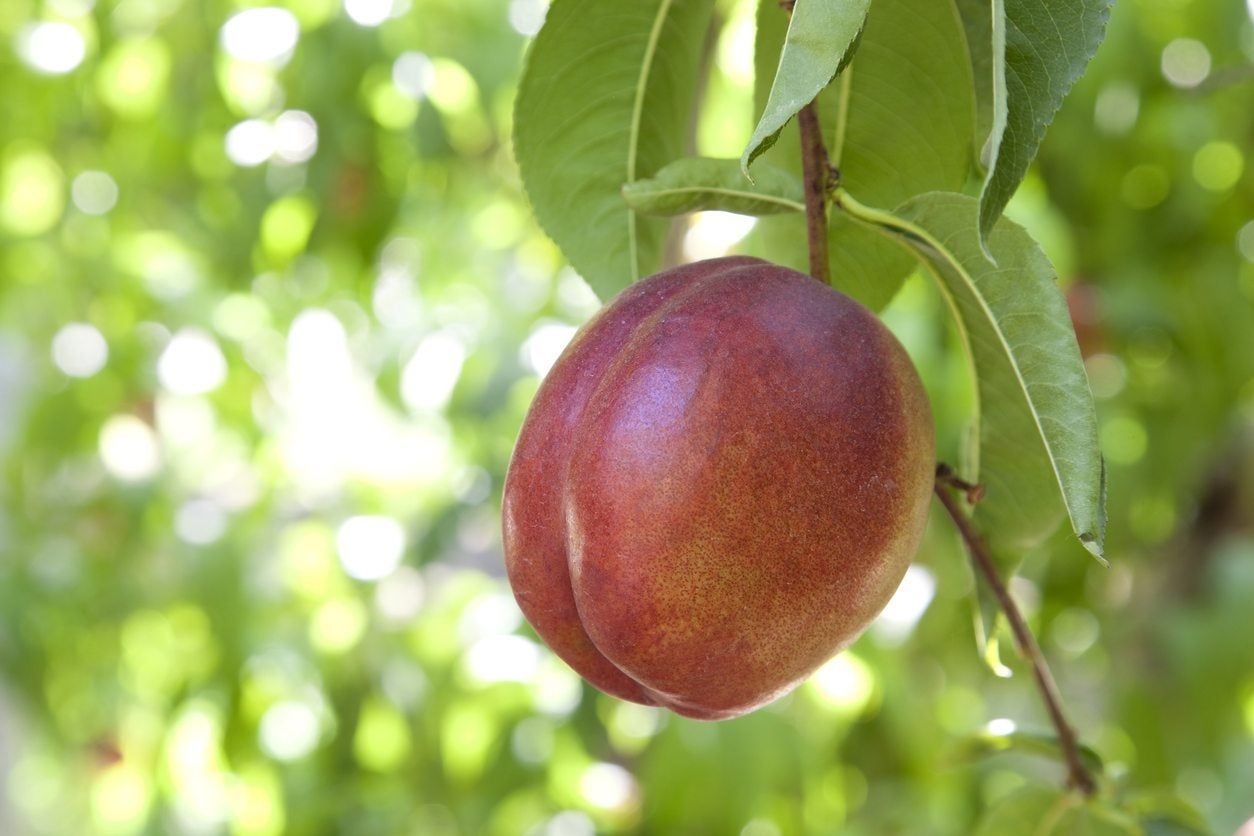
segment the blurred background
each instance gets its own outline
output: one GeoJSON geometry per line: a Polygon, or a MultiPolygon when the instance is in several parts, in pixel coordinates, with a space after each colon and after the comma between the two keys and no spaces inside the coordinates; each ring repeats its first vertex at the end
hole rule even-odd
{"type": "MultiPolygon", "coordinates": [[[[746,718],[714,725],[689,721],[594,693],[533,638],[503,581],[498,515],[501,483],[515,435],[540,378],[598,302],[531,220],[509,152],[512,97],[526,41],[544,20],[545,0],[4,0],[0,5],[0,834],[594,834],[966,834],[986,806],[1030,779],[1058,780],[1057,764],[1012,753],[973,758],[973,736],[1048,728],[1029,677],[1008,650],[998,673],[983,662],[971,630],[971,577],[949,527],[937,516],[918,562],[878,624],[791,696],[746,718]]],[[[1106,45],[1064,108],[1010,213],[1046,244],[1066,285],[1098,405],[1110,483],[1109,570],[1096,565],[1065,532],[1028,558],[1013,588],[1030,615],[1083,735],[1126,783],[1184,796],[1223,834],[1254,816],[1254,163],[1254,0],[1119,0],[1106,45]]],[[[934,396],[942,446],[960,434],[971,404],[960,353],[933,288],[916,277],[884,314],[913,354],[934,396]]],[[[737,157],[752,127],[752,4],[726,1],[696,143],[701,153],[737,157]]],[[[751,230],[751,220],[713,213],[688,218],[683,251],[690,260],[732,250],[751,230]]]]}

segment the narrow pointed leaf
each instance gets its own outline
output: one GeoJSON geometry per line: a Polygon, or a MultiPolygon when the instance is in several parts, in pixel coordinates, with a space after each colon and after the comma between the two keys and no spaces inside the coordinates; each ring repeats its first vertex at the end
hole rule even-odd
{"type": "Polygon", "coordinates": [[[639,215],[626,205],[620,192],[622,184],[650,176],[683,153],[696,86],[701,48],[710,17],[713,0],[553,0],[545,23],[530,49],[517,96],[514,145],[523,184],[539,221],[574,267],[603,299],[657,269],[669,221],[639,215]]]}
{"type": "MultiPolygon", "coordinates": [[[[975,760],[1005,753],[1020,753],[1044,757],[1065,764],[1065,756],[1056,734],[1015,731],[999,735],[986,730],[963,741],[960,752],[963,758],[975,760]]],[[[1090,746],[1079,744],[1079,754],[1088,770],[1095,775],[1103,774],[1105,768],[1101,758],[1090,746]]]]}
{"type": "Polygon", "coordinates": [[[986,239],[1022,179],[1063,99],[1083,73],[1103,38],[1113,0],[993,0],[992,43],[993,69],[993,124],[990,139],[990,168],[980,201],[980,233],[986,239]]]}
{"type": "Polygon", "coordinates": [[[1104,470],[1099,450],[1095,408],[1067,307],[1048,258],[1022,228],[1003,217],[987,240],[997,265],[985,259],[978,230],[978,201],[953,193],[933,193],[910,200],[891,215],[873,212],[884,226],[920,255],[953,309],[971,360],[978,390],[978,450],[965,477],[985,485],[986,495],[976,508],[976,521],[997,553],[1018,552],[1037,544],[1055,530],[1065,511],[1078,538],[1100,560],[1104,533],[1104,470]]]}
{"type": "Polygon", "coordinates": [[[1122,806],[1140,821],[1147,836],[1212,836],[1213,832],[1202,815],[1197,809],[1172,791],[1155,790],[1136,793],[1125,799],[1122,806]]]}
{"type": "Polygon", "coordinates": [[[976,836],[1140,836],[1144,833],[1131,816],[1100,799],[1086,799],[1078,793],[1059,788],[1037,785],[1028,785],[1013,792],[990,810],[976,830],[976,836]]]}
{"type": "Polygon", "coordinates": [[[643,214],[675,215],[693,211],[718,210],[756,216],[793,212],[804,212],[804,194],[800,179],[787,171],[765,163],[755,168],[755,181],[750,181],[744,175],[737,160],[693,157],[678,160],[664,167],[653,177],[627,184],[622,191],[624,199],[631,208],[643,214]]]}
{"type": "Polygon", "coordinates": [[[751,163],[774,143],[784,125],[817,96],[832,80],[846,61],[866,18],[870,0],[796,0],[765,109],[742,156],[741,163],[747,175],[751,163]]]}

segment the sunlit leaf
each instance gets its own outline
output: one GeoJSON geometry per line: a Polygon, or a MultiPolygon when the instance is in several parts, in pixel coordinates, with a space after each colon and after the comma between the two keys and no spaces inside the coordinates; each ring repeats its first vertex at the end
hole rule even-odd
{"type": "Polygon", "coordinates": [[[699,58],[713,0],[645,0],[623,4],[614,0],[555,0],[529,53],[516,100],[515,151],[523,182],[539,222],[602,299],[656,270],[669,222],[636,214],[622,201],[621,186],[651,175],[682,154],[697,80],[699,58]]]}
{"type": "Polygon", "coordinates": [[[783,126],[816,97],[832,80],[846,63],[867,15],[870,0],[847,0],[838,4],[822,0],[796,0],[785,36],[765,108],[742,156],[741,163],[747,175],[751,163],[775,142],[783,126]]]}

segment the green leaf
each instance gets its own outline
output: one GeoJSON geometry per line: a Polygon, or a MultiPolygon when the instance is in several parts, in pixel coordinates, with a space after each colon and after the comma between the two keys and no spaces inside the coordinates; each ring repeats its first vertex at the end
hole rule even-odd
{"type": "Polygon", "coordinates": [[[1123,807],[1138,818],[1148,836],[1210,836],[1213,832],[1200,812],[1190,804],[1170,790],[1151,791],[1139,792],[1124,800],[1123,807]]]}
{"type": "Polygon", "coordinates": [[[1053,831],[1054,824],[1066,811],[1079,802],[1079,797],[1060,788],[1032,785],[1016,790],[993,807],[982,820],[976,831],[976,836],[1045,836],[1053,831]]]}
{"type": "Polygon", "coordinates": [[[883,228],[921,256],[953,310],[973,368],[978,390],[978,448],[964,477],[985,485],[985,497],[976,507],[976,521],[997,553],[1021,552],[1053,533],[1064,509],[1079,540],[1100,560],[1104,530],[1104,469],[1099,450],[1095,409],[1068,310],[1051,264],[1025,230],[1006,219],[1000,220],[987,241],[997,265],[984,258],[977,226],[978,208],[976,200],[960,194],[934,193],[908,201],[892,215],[862,206],[844,193],[837,198],[854,216],[883,228]]]}
{"type": "MultiPolygon", "coordinates": [[[[1065,763],[1065,756],[1055,734],[1020,731],[998,734],[985,730],[966,739],[961,746],[961,755],[972,760],[1009,752],[1037,755],[1065,763]]],[[[1099,755],[1090,747],[1080,743],[1079,750],[1082,761],[1092,774],[1099,775],[1104,772],[1104,765],[1099,755]]]]}
{"type": "Polygon", "coordinates": [[[790,212],[805,212],[803,185],[795,175],[765,162],[755,170],[756,181],[749,181],[743,174],[738,160],[692,157],[678,160],[662,168],[654,177],[627,184],[622,189],[623,197],[632,209],[648,214],[675,215],[693,211],[717,210],[757,216],[790,212]]]}
{"type": "Polygon", "coordinates": [[[599,295],[605,299],[657,268],[669,222],[636,214],[622,201],[621,185],[649,176],[682,154],[691,115],[702,43],[710,18],[712,0],[555,0],[527,58],[516,102],[514,145],[522,181],[540,224],[599,295]]]}
{"type": "Polygon", "coordinates": [[[980,229],[982,240],[986,238],[1022,180],[1064,97],[1083,73],[1103,38],[1113,0],[993,0],[992,43],[993,71],[993,125],[989,143],[989,172],[980,201],[980,229]]]}
{"type": "MultiPolygon", "coordinates": [[[[974,158],[974,92],[966,40],[957,7],[951,0],[877,0],[871,7],[855,54],[838,79],[819,96],[819,113],[832,157],[847,188],[878,206],[895,206],[916,195],[931,191],[962,189],[974,158]]],[[[881,237],[833,211],[829,217],[829,249],[833,285],[875,310],[884,307],[916,265],[912,257],[881,237]]],[[[761,221],[752,239],[762,254],[805,270],[806,249],[804,224],[791,217],[761,221]]],[[[755,63],[760,101],[766,90],[760,79],[778,59],[782,37],[781,14],[774,0],[765,0],[759,11],[755,63]]],[[[767,159],[789,170],[800,170],[800,152],[795,126],[789,125],[767,159]]]]}
{"type": "Polygon", "coordinates": [[[976,836],[1140,836],[1144,832],[1130,817],[1100,801],[1092,799],[1086,800],[1076,793],[1058,788],[1030,784],[1014,792],[989,811],[976,830],[976,836]]]}
{"type": "Polygon", "coordinates": [[[986,150],[991,150],[987,145],[993,126],[994,75],[993,64],[993,4],[988,0],[957,0],[957,6],[964,26],[972,69],[976,105],[975,140],[975,154],[982,167],[986,169],[989,161],[983,156],[986,150]]]}
{"type": "Polygon", "coordinates": [[[775,142],[783,126],[808,104],[830,83],[844,64],[866,19],[870,0],[845,0],[837,4],[829,0],[796,0],[765,109],[741,158],[741,164],[747,177],[750,164],[775,142]]]}
{"type": "Polygon", "coordinates": [[[1102,801],[1091,799],[1083,804],[1066,810],[1051,833],[1061,836],[1145,836],[1144,830],[1132,817],[1102,801]]]}

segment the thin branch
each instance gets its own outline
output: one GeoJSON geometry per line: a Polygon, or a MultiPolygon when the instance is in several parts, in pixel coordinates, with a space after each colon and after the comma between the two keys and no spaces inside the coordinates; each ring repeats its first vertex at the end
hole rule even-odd
{"type": "Polygon", "coordinates": [[[970,494],[974,486],[957,480],[949,466],[939,465],[934,491],[958,529],[976,567],[991,587],[1009,623],[1020,653],[1029,663],[1050,718],[1057,731],[1059,742],[1068,770],[1067,784],[1087,796],[1096,794],[1096,782],[1081,758],[1076,734],[1063,712],[1061,696],[1043,654],[1023,616],[999,574],[987,545],[954,495],[954,488],[970,494]]]}
{"type": "Polygon", "coordinates": [[[801,109],[797,116],[801,143],[807,226],[810,274],[824,284],[829,284],[829,273],[826,202],[832,174],[815,106],[812,102],[801,109]]]}
{"type": "MultiPolygon", "coordinates": [[[[830,284],[827,235],[827,198],[833,187],[833,176],[816,109],[813,101],[803,107],[797,114],[797,119],[800,137],[804,185],[810,275],[825,285],[830,284]]],[[[781,9],[791,15],[794,8],[794,0],[778,0],[781,9]]]]}

